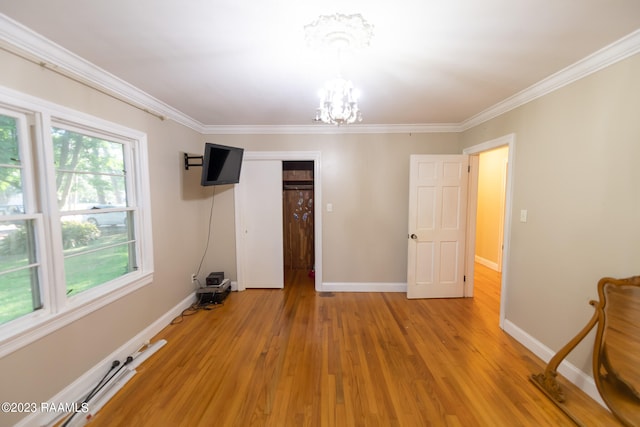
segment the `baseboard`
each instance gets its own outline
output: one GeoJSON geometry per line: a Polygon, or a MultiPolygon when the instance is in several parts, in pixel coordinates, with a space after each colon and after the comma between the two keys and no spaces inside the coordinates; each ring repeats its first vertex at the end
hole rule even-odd
{"type": "Polygon", "coordinates": [[[500,269],[498,263],[479,256],[475,255],[474,261],[491,269],[495,271],[500,272],[500,269]]]}
{"type": "MultiPolygon", "coordinates": [[[[114,360],[123,360],[141,348],[170,323],[176,317],[195,302],[195,293],[190,295],[122,346],[116,350],[84,374],[47,401],[55,403],[69,403],[76,402],[83,399],[84,395],[102,378],[104,374],[109,368],[114,360]]],[[[51,424],[54,419],[60,415],[55,413],[44,413],[37,411],[24,418],[17,423],[14,427],[42,426],[51,424]]]]}
{"type": "MultiPolygon", "coordinates": [[[[592,376],[587,374],[565,359],[558,367],[557,371],[564,377],[605,408],[607,408],[598,391],[592,376]]],[[[504,329],[507,333],[526,347],[546,363],[555,355],[555,352],[534,338],[509,320],[505,319],[504,324],[504,329]]]]}
{"type": "Polygon", "coordinates": [[[407,283],[368,282],[323,282],[320,291],[325,292],[407,292],[407,283]]]}

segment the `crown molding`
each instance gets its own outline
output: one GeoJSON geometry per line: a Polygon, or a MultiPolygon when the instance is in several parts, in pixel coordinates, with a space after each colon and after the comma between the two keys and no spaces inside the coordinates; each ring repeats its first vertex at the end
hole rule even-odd
{"type": "Polygon", "coordinates": [[[461,127],[457,124],[408,124],[402,125],[398,124],[372,125],[351,124],[347,126],[340,126],[324,124],[315,124],[311,125],[252,125],[248,126],[244,125],[234,125],[222,126],[218,125],[204,126],[202,130],[203,134],[394,134],[417,133],[444,133],[459,132],[461,127]]]}
{"type": "Polygon", "coordinates": [[[459,123],[409,124],[383,124],[338,126],[314,124],[310,125],[205,125],[121,79],[109,73],[3,14],[0,14],[0,44],[5,50],[19,55],[46,68],[101,91],[162,119],[169,119],[203,134],[318,134],[435,133],[462,132],[478,125],[578,80],[615,63],[640,52],[640,29],[630,34],[481,112],[459,123]]]}
{"type": "Polygon", "coordinates": [[[577,62],[553,74],[531,86],[479,113],[467,119],[459,124],[461,132],[467,130],[543,96],[570,84],[600,70],[640,52],[640,30],[636,30],[628,35],[599,50],[577,62]]]}
{"type": "Polygon", "coordinates": [[[201,131],[203,125],[190,117],[97,66],[21,24],[0,13],[0,44],[8,51],[18,55],[43,67],[101,91],[162,119],[170,119],[197,131],[201,131]]]}

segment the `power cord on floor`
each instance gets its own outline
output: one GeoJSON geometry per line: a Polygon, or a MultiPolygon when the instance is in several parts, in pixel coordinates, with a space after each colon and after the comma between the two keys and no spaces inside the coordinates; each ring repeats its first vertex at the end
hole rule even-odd
{"type": "Polygon", "coordinates": [[[182,313],[171,321],[169,325],[173,325],[181,323],[184,319],[184,317],[190,316],[195,314],[200,311],[204,310],[209,311],[215,309],[221,308],[225,303],[211,303],[201,304],[200,302],[196,302],[186,309],[182,311],[182,313]]]}

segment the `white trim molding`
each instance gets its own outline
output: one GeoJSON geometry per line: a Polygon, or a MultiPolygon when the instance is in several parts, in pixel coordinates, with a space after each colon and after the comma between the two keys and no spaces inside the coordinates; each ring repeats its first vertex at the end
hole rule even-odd
{"type": "MultiPolygon", "coordinates": [[[[152,338],[168,325],[186,309],[196,302],[196,294],[192,293],[146,328],[105,358],[47,401],[52,403],[69,402],[80,402],[84,396],[102,377],[114,360],[122,361],[150,342],[152,338]]],[[[25,427],[39,425],[51,425],[54,420],[51,418],[60,414],[37,411],[28,415],[17,423],[14,427],[25,427]]]]}
{"type": "Polygon", "coordinates": [[[321,287],[320,292],[398,292],[407,293],[407,283],[367,282],[324,282],[321,287]]]}
{"type": "MultiPolygon", "coordinates": [[[[508,146],[508,165],[505,190],[505,212],[503,228],[503,244],[502,265],[501,284],[500,313],[499,317],[500,327],[504,329],[504,321],[506,317],[506,309],[508,297],[509,264],[512,222],[514,177],[515,177],[516,135],[511,133],[464,149],[462,154],[471,155],[478,154],[496,148],[504,146],[508,146]]],[[[467,262],[475,258],[475,217],[470,223],[469,229],[467,233],[467,262]]],[[[466,273],[468,279],[467,282],[466,295],[473,295],[474,279],[474,268],[473,263],[468,262],[466,273]]],[[[477,174],[477,170],[473,172],[477,174]]]]}
{"type": "Polygon", "coordinates": [[[500,271],[498,263],[477,255],[475,255],[474,259],[476,263],[478,263],[497,272],[501,272],[500,271]]]}
{"type": "Polygon", "coordinates": [[[464,131],[479,125],[489,120],[561,88],[640,52],[640,29],[601,49],[529,87],[469,118],[459,124],[459,130],[464,131]]]}
{"type": "Polygon", "coordinates": [[[338,126],[323,124],[302,125],[294,126],[279,125],[245,126],[235,125],[231,126],[211,125],[204,126],[202,130],[204,134],[314,134],[395,134],[418,133],[455,133],[460,131],[460,125],[453,123],[446,123],[444,124],[372,124],[368,125],[358,124],[352,124],[348,126],[338,126]]]}
{"type": "Polygon", "coordinates": [[[38,316],[39,313],[33,313],[35,316],[25,316],[24,322],[19,319],[14,321],[12,330],[20,330],[11,336],[3,337],[0,342],[0,358],[1,358],[65,326],[70,324],[79,319],[153,282],[153,274],[151,273],[141,277],[125,286],[115,290],[99,298],[65,311],[54,314],[49,314],[47,319],[39,320],[45,316],[38,316]]]}
{"type": "MultiPolygon", "coordinates": [[[[558,372],[564,376],[569,381],[575,385],[603,407],[608,408],[600,396],[592,376],[584,372],[569,362],[565,359],[558,367],[558,372]]],[[[505,320],[504,325],[504,330],[511,336],[523,345],[546,363],[555,355],[555,352],[527,333],[509,320],[505,320]]],[[[532,374],[537,374],[537,372],[532,372],[532,374]]]]}
{"type": "Polygon", "coordinates": [[[13,52],[46,68],[75,80],[79,81],[115,97],[163,119],[170,119],[194,130],[202,132],[203,124],[163,102],[68,50],[23,25],[0,13],[0,46],[4,46],[9,52],[13,52]]]}

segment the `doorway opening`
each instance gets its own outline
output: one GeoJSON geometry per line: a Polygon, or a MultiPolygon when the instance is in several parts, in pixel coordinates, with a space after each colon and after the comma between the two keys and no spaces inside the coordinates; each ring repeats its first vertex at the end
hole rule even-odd
{"type": "Polygon", "coordinates": [[[504,146],[481,152],[477,155],[478,159],[477,199],[475,223],[474,272],[474,291],[489,295],[488,301],[496,303],[495,312],[499,312],[504,241],[504,226],[506,198],[506,183],[508,168],[508,162],[509,146],[504,146]]]}
{"type": "Polygon", "coordinates": [[[467,277],[465,296],[472,297],[475,291],[486,291],[495,293],[495,301],[499,311],[499,326],[504,329],[505,309],[507,297],[508,263],[512,210],[512,192],[513,162],[515,151],[515,134],[510,134],[464,149],[463,154],[469,155],[470,167],[469,196],[467,232],[466,278],[467,277]],[[486,245],[489,250],[477,248],[477,241],[487,230],[479,230],[488,223],[494,236],[478,246],[486,245]],[[501,154],[485,164],[484,170],[495,175],[490,179],[482,178],[480,174],[480,159],[489,159],[497,154],[501,154]],[[487,205],[494,213],[483,218],[478,211],[482,204],[487,205]],[[489,185],[492,189],[489,196],[481,191],[481,185],[489,185]]]}
{"type": "Polygon", "coordinates": [[[314,161],[299,160],[301,161],[282,161],[282,178],[283,246],[283,254],[285,283],[301,283],[301,280],[289,281],[288,278],[295,276],[299,277],[305,275],[311,280],[307,281],[313,286],[315,274],[315,214],[314,161]]]}
{"type": "Polygon", "coordinates": [[[316,291],[322,291],[322,213],[321,209],[322,181],[321,154],[315,151],[244,151],[243,162],[240,183],[234,186],[237,281],[237,291],[254,288],[284,288],[283,231],[282,195],[283,189],[283,162],[292,161],[308,161],[313,165],[314,217],[313,251],[315,274],[310,280],[316,291]]]}

